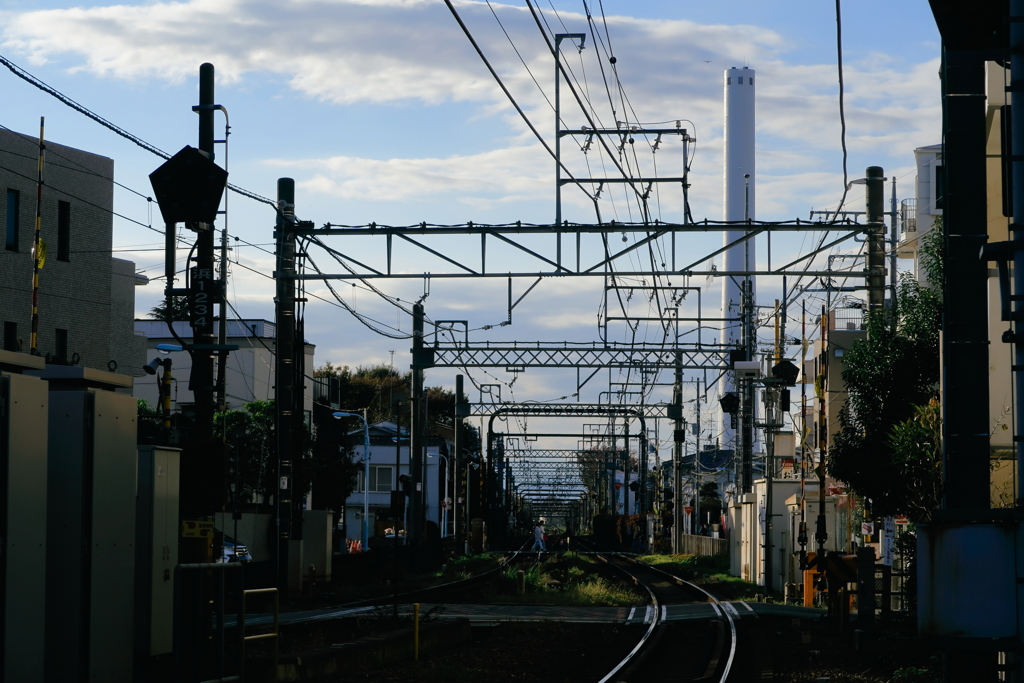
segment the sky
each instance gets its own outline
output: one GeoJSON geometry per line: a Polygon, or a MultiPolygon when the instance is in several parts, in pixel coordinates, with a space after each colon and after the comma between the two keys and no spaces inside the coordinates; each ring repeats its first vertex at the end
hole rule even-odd
{"type": "MultiPolygon", "coordinates": [[[[0,0],[0,54],[113,123],[170,153],[197,141],[198,65],[209,60],[217,69],[216,99],[230,114],[230,146],[217,157],[236,185],[272,198],[279,176],[297,180],[296,214],[317,224],[366,224],[552,222],[554,215],[554,164],[505,97],[441,0],[200,0],[111,4],[0,0]]],[[[835,208],[844,190],[839,116],[835,6],[825,2],[701,1],[537,1],[547,31],[588,33],[583,52],[564,48],[564,58],[600,124],[680,122],[698,139],[691,167],[690,209],[695,219],[721,219],[723,70],[746,65],[757,71],[757,219],[806,219],[812,209],[835,208]]],[[[940,142],[939,39],[927,2],[860,1],[841,8],[849,179],[861,178],[867,165],[883,166],[901,197],[913,196],[914,148],[940,142]]],[[[0,68],[0,126],[33,135],[44,115],[48,139],[114,158],[117,183],[114,226],[115,256],[133,260],[142,273],[155,277],[162,273],[162,236],[144,226],[162,227],[147,178],[162,161],[0,68]]],[[[596,339],[601,280],[545,280],[516,308],[513,326],[482,330],[507,318],[505,281],[434,280],[425,306],[431,319],[469,319],[474,341],[584,341],[596,339]]],[[[458,12],[502,80],[547,142],[553,141],[553,60],[524,2],[454,2],[458,12]]],[[[378,336],[341,308],[314,298],[307,307],[306,338],[317,346],[317,361],[353,366],[382,363],[408,368],[409,340],[378,336]]],[[[242,317],[273,319],[273,257],[259,248],[236,243],[228,296],[242,317]]],[[[595,382],[577,393],[574,372],[531,370],[514,378],[503,371],[471,371],[475,382],[505,384],[503,399],[596,401],[609,384],[595,382]]],[[[228,232],[272,252],[273,213],[268,207],[236,195],[228,197],[228,232]]],[[[364,287],[345,282],[334,287],[347,303],[403,338],[411,329],[408,316],[364,287]]],[[[640,140],[635,164],[643,173],[678,174],[682,166],[681,144],[667,139],[655,154],[640,140]]],[[[654,219],[681,221],[683,204],[678,187],[664,186],[650,204],[654,219]]],[[[602,173],[609,159],[565,145],[565,164],[577,174],[602,173]]],[[[577,191],[565,189],[562,216],[570,221],[595,222],[591,201],[577,191]]],[[[637,209],[619,189],[601,199],[603,217],[636,221],[637,209]]],[[[376,281],[387,295],[411,302],[425,293],[423,280],[376,281]]],[[[716,233],[679,241],[679,256],[711,252],[722,240],[716,233]]],[[[162,280],[136,290],[140,317],[162,297],[162,280]]],[[[799,254],[809,237],[777,240],[774,259],[799,254]]],[[[398,252],[398,269],[417,274],[432,267],[408,252],[398,252]]],[[[573,128],[586,122],[563,89],[562,119],[573,128]]],[[[703,279],[705,316],[715,315],[718,285],[703,279]]],[[[771,304],[781,283],[766,280],[758,283],[759,303],[771,304]]],[[[427,383],[452,386],[455,370],[433,370],[427,383]]],[[[847,197],[847,208],[863,209],[861,185],[847,197]]],[[[309,283],[312,295],[334,299],[325,285],[309,283]]],[[[470,245],[446,242],[452,254],[469,255],[470,245]]],[[[645,327],[639,337],[658,342],[657,333],[645,327]]],[[[641,302],[630,304],[631,315],[646,315],[641,302]]],[[[529,285],[517,282],[516,297],[529,285]]]]}

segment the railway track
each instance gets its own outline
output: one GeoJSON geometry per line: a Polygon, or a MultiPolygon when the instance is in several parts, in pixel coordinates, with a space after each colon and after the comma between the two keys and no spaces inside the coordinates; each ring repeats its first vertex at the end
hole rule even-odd
{"type": "Polygon", "coordinates": [[[742,619],[732,603],[722,601],[699,586],[662,570],[639,563],[626,554],[603,552],[595,556],[628,576],[638,586],[647,591],[650,601],[648,628],[635,648],[602,678],[598,683],[648,683],[697,681],[711,683],[746,683],[750,681],[768,681],[773,679],[771,656],[766,637],[758,627],[752,614],[742,619]],[[687,619],[675,618],[681,606],[707,602],[714,612],[703,619],[687,619]]]}

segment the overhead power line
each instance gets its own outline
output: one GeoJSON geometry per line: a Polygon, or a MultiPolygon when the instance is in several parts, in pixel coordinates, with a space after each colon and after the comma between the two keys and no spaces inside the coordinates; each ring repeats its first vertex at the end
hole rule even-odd
{"type": "MultiPolygon", "coordinates": [[[[7,67],[12,73],[46,93],[57,99],[67,106],[84,115],[122,137],[132,142],[138,146],[164,159],[170,159],[171,155],[148,142],[127,131],[85,107],[15,64],[0,54],[0,63],[7,67]]],[[[276,202],[267,198],[229,183],[227,187],[233,192],[276,208],[276,202]]]]}

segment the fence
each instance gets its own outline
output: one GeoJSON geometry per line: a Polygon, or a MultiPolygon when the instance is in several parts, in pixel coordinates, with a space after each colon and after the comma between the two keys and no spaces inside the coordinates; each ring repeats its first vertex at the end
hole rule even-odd
{"type": "Polygon", "coordinates": [[[708,537],[704,536],[683,534],[680,538],[680,553],[705,556],[729,554],[728,539],[708,537]]]}

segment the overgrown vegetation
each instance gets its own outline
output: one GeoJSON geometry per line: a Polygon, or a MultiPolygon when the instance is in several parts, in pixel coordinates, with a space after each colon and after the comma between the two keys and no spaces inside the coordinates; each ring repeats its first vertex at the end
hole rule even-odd
{"type": "Polygon", "coordinates": [[[529,604],[542,604],[570,606],[598,605],[609,606],[630,606],[644,604],[646,599],[633,590],[631,585],[610,577],[603,566],[584,556],[565,554],[550,557],[525,569],[520,566],[512,566],[505,569],[492,592],[484,597],[486,601],[504,603],[529,604]],[[525,575],[525,595],[517,594],[518,573],[521,569],[525,575]]]}
{"type": "Polygon", "coordinates": [[[923,239],[921,264],[930,286],[923,285],[907,273],[901,278],[893,308],[874,312],[866,320],[867,336],[846,350],[842,377],[850,396],[839,414],[840,428],[829,450],[827,461],[828,474],[850,486],[856,494],[871,499],[873,512],[881,515],[908,514],[915,521],[925,521],[939,501],[941,480],[939,466],[939,408],[936,400],[939,377],[939,333],[941,318],[941,290],[935,288],[942,283],[941,228],[935,228],[923,239]]]}
{"type": "Polygon", "coordinates": [[[764,587],[743,580],[730,574],[730,555],[701,556],[688,554],[645,555],[636,559],[640,562],[652,566],[701,586],[722,599],[755,599],[757,595],[764,594],[764,587]]]}

